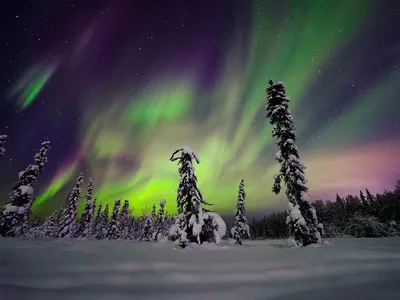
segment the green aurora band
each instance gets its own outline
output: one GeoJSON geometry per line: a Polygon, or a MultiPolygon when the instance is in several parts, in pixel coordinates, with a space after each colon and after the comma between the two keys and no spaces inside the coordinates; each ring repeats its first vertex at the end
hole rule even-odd
{"type": "MultiPolygon", "coordinates": [[[[94,182],[95,194],[99,202],[111,204],[116,198],[129,199],[136,215],[164,197],[167,201],[166,209],[170,212],[176,212],[176,192],[178,184],[177,165],[168,160],[175,149],[188,145],[200,155],[201,163],[195,166],[200,188],[208,201],[215,204],[213,208],[221,213],[233,213],[239,181],[243,177],[246,183],[247,209],[254,211],[279,204],[283,196],[276,196],[271,193],[272,176],[279,166],[273,163],[274,145],[267,120],[256,125],[255,120],[264,118],[265,88],[269,78],[283,81],[292,100],[291,108],[295,115],[297,108],[302,102],[306,103],[305,92],[315,84],[319,72],[329,60],[335,57],[352,37],[372,9],[372,1],[324,1],[330,15],[320,13],[321,8],[312,1],[295,1],[293,9],[286,14],[287,18],[280,18],[269,13],[273,10],[269,1],[257,1],[253,4],[251,33],[239,32],[227,52],[225,63],[214,89],[199,93],[195,74],[186,73],[174,76],[160,76],[138,91],[125,92],[108,101],[114,105],[96,106],[95,111],[83,118],[90,121],[90,126],[82,125],[82,148],[78,157],[71,163],[63,167],[55,178],[37,199],[34,209],[40,209],[52,198],[58,195],[65,186],[72,187],[79,172],[79,164],[85,162],[90,172],[85,172],[85,182],[92,175],[94,182]],[[245,56],[237,44],[246,35],[249,44],[245,56]],[[196,112],[205,107],[210,115],[200,120],[196,112]]],[[[332,143],[346,141],[366,129],[338,132],[337,125],[342,129],[367,119],[374,105],[370,91],[363,91],[355,103],[368,103],[361,106],[357,104],[336,120],[319,129],[319,133],[330,134],[332,143]]],[[[55,69],[51,69],[39,76],[36,87],[25,92],[23,108],[30,104],[55,69]]],[[[307,118],[299,120],[297,128],[299,134],[308,127],[320,107],[310,107],[307,118]]],[[[383,81],[376,84],[386,93],[391,93],[395,87],[392,82],[383,81]]],[[[239,15],[236,26],[240,29],[243,18],[239,15]]],[[[384,111],[374,114],[378,119],[384,111]]]]}
{"type": "Polygon", "coordinates": [[[29,105],[31,105],[57,68],[57,65],[51,65],[49,66],[35,66],[28,70],[21,79],[14,87],[10,93],[9,97],[13,97],[18,96],[18,103],[21,109],[22,110],[26,109],[29,105]]]}

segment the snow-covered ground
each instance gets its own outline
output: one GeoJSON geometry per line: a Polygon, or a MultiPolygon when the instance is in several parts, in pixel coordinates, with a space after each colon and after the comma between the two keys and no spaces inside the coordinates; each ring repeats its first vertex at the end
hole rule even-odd
{"type": "Polygon", "coordinates": [[[345,238],[331,240],[333,246],[315,247],[311,246],[299,249],[283,247],[284,241],[247,241],[242,247],[228,244],[222,247],[210,245],[182,250],[175,249],[169,242],[155,243],[120,241],[55,240],[27,241],[16,239],[0,238],[0,299],[36,300],[79,299],[92,300],[128,300],[199,299],[203,300],[264,299],[318,300],[335,299],[345,300],[364,299],[399,299],[400,291],[400,238],[362,239],[345,238]]]}

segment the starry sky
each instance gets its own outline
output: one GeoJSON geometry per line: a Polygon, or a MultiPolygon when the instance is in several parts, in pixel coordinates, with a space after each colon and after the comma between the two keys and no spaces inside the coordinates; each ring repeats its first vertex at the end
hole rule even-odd
{"type": "Polygon", "coordinates": [[[0,2],[0,54],[1,60],[0,85],[0,133],[9,135],[5,156],[0,159],[0,196],[4,201],[19,172],[28,165],[44,140],[52,141],[48,163],[35,188],[36,199],[34,209],[48,213],[64,202],[79,173],[83,171],[87,184],[89,175],[93,177],[95,193],[101,203],[111,203],[118,197],[129,200],[137,213],[163,198],[167,200],[166,210],[175,211],[178,178],[177,165],[168,159],[174,150],[187,145],[196,151],[202,162],[196,168],[198,183],[206,200],[213,203],[216,211],[226,215],[234,212],[240,178],[245,179],[248,211],[257,212],[281,208],[285,205],[284,194],[276,196],[271,193],[272,175],[280,169],[273,156],[277,150],[271,135],[271,128],[265,117],[265,91],[269,78],[283,81],[286,86],[298,136],[298,147],[305,166],[312,199],[334,199],[336,194],[358,193],[360,189],[368,188],[374,193],[392,188],[400,172],[400,1],[345,0],[259,1],[174,1],[108,0],[4,1],[0,2]]]}

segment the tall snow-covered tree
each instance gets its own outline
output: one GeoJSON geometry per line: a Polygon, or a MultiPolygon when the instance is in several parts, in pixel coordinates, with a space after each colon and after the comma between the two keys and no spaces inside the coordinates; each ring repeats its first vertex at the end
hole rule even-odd
{"type": "MultiPolygon", "coordinates": [[[[219,222],[215,223],[217,219],[215,213],[209,214],[209,210],[202,207],[202,205],[212,205],[204,200],[201,192],[197,185],[197,179],[194,173],[195,169],[193,165],[193,160],[200,164],[199,158],[193,150],[186,146],[175,151],[171,156],[170,161],[178,161],[180,180],[178,188],[177,203],[179,213],[175,220],[175,224],[170,231],[170,237],[173,241],[179,239],[179,244],[183,249],[187,246],[189,242],[196,242],[200,244],[204,241],[209,239],[212,231],[216,241],[220,240],[215,234],[220,233],[217,228],[219,223],[222,219],[218,218],[219,222]],[[205,223],[209,224],[209,230],[205,230],[205,223]]],[[[219,226],[226,229],[225,222],[219,226]]]]}
{"type": "Polygon", "coordinates": [[[59,238],[68,237],[73,237],[75,233],[76,223],[78,204],[79,200],[81,196],[81,187],[83,180],[83,174],[81,173],[77,179],[76,183],[69,197],[67,205],[64,209],[62,215],[62,219],[60,223],[58,235],[59,238]]]}
{"type": "Polygon", "coordinates": [[[294,121],[288,105],[290,100],[286,95],[285,88],[281,82],[273,82],[271,79],[267,88],[267,106],[266,104],[267,117],[270,123],[273,127],[272,135],[276,138],[276,143],[279,149],[275,156],[277,161],[281,164],[280,173],[274,176],[273,192],[277,194],[281,191],[281,180],[283,179],[286,185],[286,195],[288,199],[288,214],[287,223],[289,227],[297,246],[304,246],[313,243],[320,243],[323,230],[323,226],[318,221],[316,212],[309,199],[304,172],[305,167],[300,160],[298,150],[295,144],[296,138],[294,127],[294,121]]]}
{"type": "Polygon", "coordinates": [[[101,212],[102,204],[99,205],[98,212],[98,216],[96,222],[96,226],[94,232],[94,237],[100,240],[105,238],[107,233],[108,226],[109,210],[109,204],[107,203],[103,212],[102,210],[101,212]]]}
{"type": "Polygon", "coordinates": [[[100,221],[102,213],[102,205],[101,202],[97,208],[97,212],[95,216],[93,218],[92,227],[91,231],[93,236],[95,236],[96,232],[96,227],[100,221]]]}
{"type": "Polygon", "coordinates": [[[7,141],[7,135],[0,135],[0,157],[3,157],[5,152],[5,145],[7,141]]]}
{"type": "Polygon", "coordinates": [[[248,237],[250,237],[250,234],[248,222],[246,215],[245,208],[245,202],[246,194],[244,188],[244,180],[242,179],[239,185],[239,188],[237,204],[237,210],[235,218],[234,225],[231,230],[232,235],[235,240],[236,238],[236,244],[238,244],[242,245],[241,239],[243,236],[248,237]]]}
{"type": "Polygon", "coordinates": [[[119,218],[119,226],[120,228],[118,229],[120,233],[120,238],[124,240],[128,238],[129,233],[130,217],[129,200],[125,200],[123,205],[119,213],[118,220],[119,218]]]}
{"type": "Polygon", "coordinates": [[[94,226],[95,219],[95,215],[97,206],[97,198],[95,197],[93,197],[93,203],[92,212],[92,216],[90,226],[88,237],[91,237],[91,239],[94,235],[95,224],[94,226]]]}
{"type": "Polygon", "coordinates": [[[76,235],[77,237],[86,238],[91,235],[91,230],[92,226],[94,210],[93,188],[93,183],[92,178],[89,178],[89,182],[87,190],[87,194],[85,195],[85,199],[86,201],[84,210],[82,214],[79,226],[76,235]]]}
{"type": "Polygon", "coordinates": [[[152,241],[153,237],[154,227],[154,221],[151,215],[149,216],[147,216],[144,218],[144,222],[142,228],[140,238],[140,240],[145,241],[152,241]]]}
{"type": "Polygon", "coordinates": [[[109,222],[108,223],[107,235],[106,236],[109,240],[112,239],[119,239],[120,235],[119,229],[120,229],[118,217],[119,217],[119,212],[121,203],[121,199],[117,199],[114,204],[114,205],[111,218],[109,222]]]}
{"type": "Polygon", "coordinates": [[[2,211],[0,218],[0,234],[8,236],[22,236],[24,233],[24,228],[27,229],[28,220],[32,204],[34,200],[33,195],[33,189],[32,187],[35,183],[39,174],[41,174],[47,161],[47,153],[50,148],[50,142],[47,141],[42,143],[40,151],[34,155],[34,164],[29,165],[25,170],[19,173],[19,180],[12,186],[8,201],[6,203],[2,211]]]}
{"type": "Polygon", "coordinates": [[[165,220],[164,217],[165,213],[164,209],[166,202],[165,198],[160,201],[160,207],[157,218],[156,219],[156,229],[153,240],[155,242],[160,241],[166,234],[167,233],[165,220]]]}
{"type": "Polygon", "coordinates": [[[135,233],[136,227],[136,221],[133,215],[132,214],[132,210],[129,215],[128,228],[128,234],[126,239],[130,240],[134,240],[136,235],[136,231],[135,233]]]}

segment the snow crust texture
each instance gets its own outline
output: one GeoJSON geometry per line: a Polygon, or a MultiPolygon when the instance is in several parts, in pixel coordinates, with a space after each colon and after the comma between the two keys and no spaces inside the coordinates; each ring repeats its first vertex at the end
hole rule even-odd
{"type": "Polygon", "coordinates": [[[399,277],[400,279],[400,238],[366,239],[346,238],[330,240],[333,246],[322,246],[311,245],[301,249],[287,248],[285,241],[247,241],[241,246],[235,245],[234,239],[218,246],[214,244],[193,245],[182,250],[174,249],[170,242],[156,243],[147,243],[132,241],[100,241],[71,239],[57,240],[41,240],[29,241],[20,239],[2,238],[0,242],[0,255],[3,259],[1,268],[0,285],[1,299],[81,300],[125,300],[130,299],[151,300],[155,299],[172,300],[197,299],[218,300],[233,300],[237,299],[262,300],[313,300],[362,299],[397,300],[400,293],[399,277]]]}

